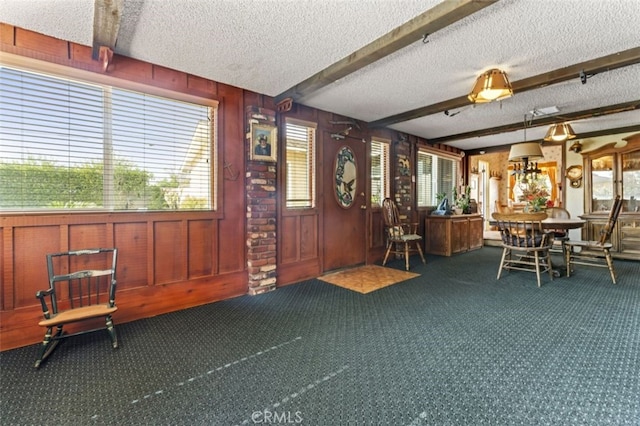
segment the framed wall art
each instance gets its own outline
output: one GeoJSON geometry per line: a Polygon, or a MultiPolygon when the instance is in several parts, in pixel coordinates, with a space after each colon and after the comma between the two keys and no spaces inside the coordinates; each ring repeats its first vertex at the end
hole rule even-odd
{"type": "Polygon", "coordinates": [[[273,126],[251,123],[250,140],[250,160],[260,161],[277,162],[277,127],[273,126]]]}
{"type": "Polygon", "coordinates": [[[354,201],[357,185],[357,169],[355,156],[351,148],[345,145],[338,150],[334,164],[335,182],[335,190],[334,195],[339,206],[346,209],[351,207],[354,201]]]}

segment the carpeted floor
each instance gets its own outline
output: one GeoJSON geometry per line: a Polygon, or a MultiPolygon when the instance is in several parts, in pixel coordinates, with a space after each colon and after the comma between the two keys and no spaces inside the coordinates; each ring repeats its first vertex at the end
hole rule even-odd
{"type": "Polygon", "coordinates": [[[376,265],[367,265],[331,273],[319,277],[320,280],[354,291],[365,294],[419,276],[419,274],[376,265]]]}
{"type": "MultiPolygon", "coordinates": [[[[117,326],[121,348],[112,351],[104,331],[66,340],[39,370],[33,369],[36,345],[0,353],[0,422],[4,425],[238,425],[265,424],[344,425],[639,425],[640,415],[640,262],[615,261],[620,284],[612,285],[606,269],[579,269],[574,275],[545,282],[537,289],[534,274],[515,271],[495,280],[501,249],[489,247],[449,258],[430,256],[426,265],[413,261],[411,270],[421,276],[364,295],[313,279],[262,295],[242,297],[117,326]]],[[[403,271],[405,262],[397,261],[390,266],[403,271]]]]}

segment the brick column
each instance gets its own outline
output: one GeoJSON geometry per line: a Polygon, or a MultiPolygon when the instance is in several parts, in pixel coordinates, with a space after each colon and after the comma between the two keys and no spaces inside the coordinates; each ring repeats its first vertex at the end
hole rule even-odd
{"type": "MultiPolygon", "coordinates": [[[[259,161],[251,161],[247,151],[246,190],[247,204],[246,221],[247,235],[246,239],[247,249],[248,293],[252,296],[270,291],[276,288],[277,267],[276,262],[276,220],[276,175],[277,167],[276,163],[259,161]]],[[[257,107],[247,107],[247,123],[265,123],[275,126],[275,112],[257,107]]],[[[250,124],[249,124],[247,135],[250,139],[250,124]]],[[[247,143],[248,149],[252,149],[251,144],[247,143]]],[[[271,141],[273,145],[278,141],[271,141]]]]}

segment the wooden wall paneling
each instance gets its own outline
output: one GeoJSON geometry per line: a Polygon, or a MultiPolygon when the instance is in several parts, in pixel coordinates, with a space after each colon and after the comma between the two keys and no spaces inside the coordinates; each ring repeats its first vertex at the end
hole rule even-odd
{"type": "Polygon", "coordinates": [[[214,241],[217,241],[217,235],[214,220],[193,220],[188,222],[188,251],[187,255],[188,269],[188,278],[192,278],[213,275],[214,271],[214,241]]]}
{"type": "Polygon", "coordinates": [[[35,296],[37,291],[48,288],[48,278],[46,262],[46,254],[61,251],[60,238],[60,228],[56,226],[36,227],[14,227],[13,259],[15,263],[14,280],[14,309],[29,306],[40,305],[35,296]]]}
{"type": "Polygon", "coordinates": [[[305,260],[317,258],[319,252],[318,248],[319,244],[318,237],[318,218],[316,213],[312,215],[308,215],[300,216],[299,225],[299,246],[300,248],[299,253],[300,260],[305,260]]]}
{"type": "Polygon", "coordinates": [[[11,258],[7,253],[12,253],[11,246],[11,241],[12,229],[8,228],[0,227],[0,311],[7,309],[13,309],[13,305],[12,303],[8,306],[6,302],[8,300],[13,300],[13,278],[12,274],[13,270],[13,263],[11,258]]]}
{"type": "Polygon", "coordinates": [[[245,240],[246,230],[245,226],[246,216],[245,181],[246,157],[245,127],[244,123],[245,107],[244,101],[245,91],[228,85],[218,84],[218,92],[221,97],[219,107],[218,145],[220,152],[218,159],[219,163],[219,183],[218,187],[222,194],[220,209],[222,209],[223,216],[216,226],[217,236],[216,245],[217,267],[220,274],[246,270],[246,247],[245,240]]]}
{"type": "Polygon", "coordinates": [[[4,45],[11,46],[15,46],[15,27],[7,24],[0,23],[0,43],[4,45]]]}
{"type": "Polygon", "coordinates": [[[45,54],[69,59],[68,42],[41,34],[21,29],[16,27],[15,32],[15,47],[36,51],[45,54]]]}
{"type": "Polygon", "coordinates": [[[129,222],[127,223],[116,223],[113,227],[113,246],[118,248],[117,271],[118,291],[130,288],[149,286],[153,283],[153,276],[148,273],[149,269],[150,252],[148,249],[149,242],[147,230],[147,222],[129,222]]]}
{"type": "Polygon", "coordinates": [[[94,224],[76,224],[68,226],[68,250],[78,250],[82,249],[107,247],[107,241],[106,224],[104,223],[94,224]]]}
{"type": "Polygon", "coordinates": [[[299,243],[300,241],[299,228],[300,216],[284,216],[279,220],[280,236],[281,234],[279,252],[280,258],[279,260],[280,264],[285,264],[295,262],[300,260],[300,252],[299,243]]]}
{"type": "Polygon", "coordinates": [[[154,271],[154,284],[165,284],[179,281],[186,278],[186,249],[183,230],[183,221],[175,220],[159,221],[154,223],[154,235],[153,239],[154,243],[153,257],[154,271]]]}

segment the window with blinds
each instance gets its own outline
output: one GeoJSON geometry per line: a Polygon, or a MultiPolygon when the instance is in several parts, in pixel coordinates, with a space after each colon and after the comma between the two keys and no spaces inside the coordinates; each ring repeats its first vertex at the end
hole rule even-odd
{"type": "Polygon", "coordinates": [[[186,102],[104,85],[0,66],[0,209],[5,210],[160,210],[198,210],[215,208],[213,185],[216,106],[186,102]]]}
{"type": "Polygon", "coordinates": [[[285,124],[286,154],[286,207],[294,209],[315,207],[315,145],[316,125],[312,123],[308,123],[291,119],[287,119],[285,124]]]}
{"type": "Polygon", "coordinates": [[[459,164],[459,160],[447,158],[421,151],[419,151],[417,158],[416,179],[418,206],[420,207],[433,206],[437,205],[436,196],[439,193],[445,193],[449,199],[450,203],[454,200],[451,199],[453,189],[457,184],[457,175],[459,164]]]}
{"type": "Polygon", "coordinates": [[[371,142],[371,168],[370,172],[371,188],[371,202],[372,206],[382,206],[382,199],[389,197],[390,193],[390,172],[389,149],[389,143],[373,139],[371,142]]]}

